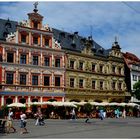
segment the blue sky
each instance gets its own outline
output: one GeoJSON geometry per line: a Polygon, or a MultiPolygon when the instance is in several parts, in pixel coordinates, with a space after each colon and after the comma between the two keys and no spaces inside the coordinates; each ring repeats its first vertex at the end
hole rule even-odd
{"type": "MultiPolygon", "coordinates": [[[[44,17],[44,21],[43,24],[49,24],[49,26],[72,33],[78,30],[79,35],[87,37],[92,34],[94,40],[100,45],[106,49],[110,49],[116,35],[118,37],[118,41],[121,47],[123,52],[131,52],[135,54],[140,58],[140,2],[115,2],[111,1],[107,2],[82,2],[84,1],[78,2],[64,2],[66,1],[58,2],[41,2],[40,0],[38,7],[40,15],[41,13],[44,17]]],[[[9,19],[18,21],[27,20],[27,13],[32,12],[33,8],[33,2],[0,2],[0,18],[9,19]]]]}

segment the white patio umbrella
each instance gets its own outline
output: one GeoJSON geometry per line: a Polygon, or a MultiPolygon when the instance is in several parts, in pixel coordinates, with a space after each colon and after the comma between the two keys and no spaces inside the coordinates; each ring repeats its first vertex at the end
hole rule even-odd
{"type": "Polygon", "coordinates": [[[101,103],[95,102],[88,102],[92,105],[99,106],[100,104],[101,103]]]}
{"type": "Polygon", "coordinates": [[[62,102],[63,106],[73,107],[77,107],[74,103],[70,102],[62,102]]]}
{"type": "Polygon", "coordinates": [[[127,103],[127,106],[132,106],[132,107],[136,106],[140,106],[138,104],[134,103],[127,103]]]}
{"type": "Polygon", "coordinates": [[[43,105],[52,105],[53,103],[54,102],[46,101],[48,102],[43,102],[43,105]]]}
{"type": "Polygon", "coordinates": [[[108,104],[111,106],[118,105],[120,104],[116,102],[112,102],[108,104]]]}
{"type": "Polygon", "coordinates": [[[13,104],[9,104],[8,107],[25,107],[27,105],[20,103],[11,103],[13,104]]]}
{"type": "Polygon", "coordinates": [[[102,106],[106,106],[110,104],[107,102],[101,102],[100,105],[102,106]]]}
{"type": "Polygon", "coordinates": [[[126,106],[128,104],[126,103],[119,103],[118,106],[126,106]]]}
{"type": "Polygon", "coordinates": [[[77,105],[81,105],[82,106],[88,103],[89,102],[77,102],[73,104],[77,105]]]}
{"type": "Polygon", "coordinates": [[[74,107],[78,107],[76,105],[70,102],[52,102],[51,105],[56,106],[61,106],[74,107]]]}
{"type": "Polygon", "coordinates": [[[27,104],[32,105],[43,105],[43,102],[30,102],[27,104]]]}

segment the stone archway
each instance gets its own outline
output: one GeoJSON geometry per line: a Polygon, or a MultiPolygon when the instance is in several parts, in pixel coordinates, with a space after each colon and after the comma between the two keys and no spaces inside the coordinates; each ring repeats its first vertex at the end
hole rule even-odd
{"type": "Polygon", "coordinates": [[[33,100],[32,98],[32,102],[38,102],[38,99],[34,98],[33,100]]]}
{"type": "Polygon", "coordinates": [[[74,99],[70,100],[70,102],[80,102],[80,100],[78,99],[74,99]]]}
{"type": "Polygon", "coordinates": [[[99,103],[103,102],[103,101],[99,99],[95,99],[94,102],[98,102],[99,103]]]}
{"type": "Polygon", "coordinates": [[[8,98],[7,97],[6,102],[7,105],[13,103],[13,99],[12,98],[8,98]]]}
{"type": "Polygon", "coordinates": [[[55,99],[50,99],[46,101],[54,102],[52,101],[58,101],[55,99]]]}
{"type": "Polygon", "coordinates": [[[26,99],[25,98],[21,98],[19,101],[19,102],[24,104],[25,102],[26,104],[26,99]]]}

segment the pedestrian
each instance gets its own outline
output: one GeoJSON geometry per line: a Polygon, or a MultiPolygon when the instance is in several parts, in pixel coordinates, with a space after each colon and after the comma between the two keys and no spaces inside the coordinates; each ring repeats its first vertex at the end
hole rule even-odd
{"type": "Polygon", "coordinates": [[[14,115],[12,109],[13,108],[9,108],[9,111],[7,121],[7,133],[11,133],[10,132],[11,127],[14,131],[15,133],[16,131],[16,130],[13,126],[13,117],[14,115]]]}
{"type": "Polygon", "coordinates": [[[38,111],[35,115],[34,113],[34,116],[36,120],[35,125],[38,125],[39,123],[39,118],[38,111]]]}
{"type": "Polygon", "coordinates": [[[104,118],[103,111],[102,107],[99,111],[99,115],[101,120],[105,119],[104,118]]]}
{"type": "Polygon", "coordinates": [[[85,121],[85,123],[88,123],[90,118],[90,112],[87,112],[87,117],[85,121]]]}
{"type": "Polygon", "coordinates": [[[41,113],[41,108],[39,106],[37,113],[35,114],[36,120],[35,125],[44,125],[45,124],[42,112],[41,113]]]}
{"type": "Polygon", "coordinates": [[[72,117],[70,118],[73,120],[77,119],[76,118],[75,108],[73,108],[71,112],[72,117]]]}
{"type": "Polygon", "coordinates": [[[25,113],[23,112],[25,111],[21,111],[20,120],[20,127],[21,129],[20,134],[27,133],[28,133],[27,128],[26,130],[26,125],[27,123],[26,118],[27,118],[25,113]]]}
{"type": "Polygon", "coordinates": [[[119,118],[120,113],[119,109],[116,110],[117,116],[115,117],[119,118]]]}
{"type": "Polygon", "coordinates": [[[122,114],[122,117],[125,118],[126,118],[126,111],[124,107],[122,114]]]}

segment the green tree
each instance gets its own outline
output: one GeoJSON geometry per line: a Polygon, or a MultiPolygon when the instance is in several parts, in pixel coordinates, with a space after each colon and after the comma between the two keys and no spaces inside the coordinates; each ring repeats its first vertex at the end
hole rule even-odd
{"type": "Polygon", "coordinates": [[[137,97],[136,98],[140,100],[140,81],[139,81],[133,85],[133,87],[135,90],[133,94],[137,97]]]}
{"type": "Polygon", "coordinates": [[[89,103],[88,103],[84,105],[84,110],[86,113],[90,113],[92,110],[92,105],[89,103]]]}

